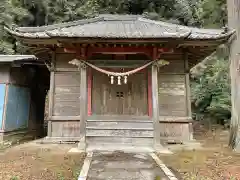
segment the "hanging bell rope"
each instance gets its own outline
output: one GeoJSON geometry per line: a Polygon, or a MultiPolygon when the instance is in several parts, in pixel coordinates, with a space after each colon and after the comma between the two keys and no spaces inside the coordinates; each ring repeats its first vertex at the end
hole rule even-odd
{"type": "MultiPolygon", "coordinates": [[[[83,63],[96,70],[103,73],[109,75],[107,76],[124,77],[125,80],[126,78],[126,77],[139,71],[140,71],[154,63],[158,62],[158,65],[163,66],[170,63],[166,62],[168,61],[162,60],[156,60],[149,62],[148,63],[137,68],[136,69],[125,72],[114,72],[108,71],[104,69],[98,67],[86,61],[75,59],[71,61],[68,63],[75,65],[77,65],[79,67],[81,63],[83,63]]],[[[113,78],[112,81],[113,83],[113,78]]]]}

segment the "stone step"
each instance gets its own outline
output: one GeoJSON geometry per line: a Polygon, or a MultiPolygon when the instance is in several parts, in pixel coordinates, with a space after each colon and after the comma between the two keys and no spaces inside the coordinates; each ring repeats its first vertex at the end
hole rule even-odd
{"type": "Polygon", "coordinates": [[[153,137],[153,130],[140,130],[120,129],[121,130],[117,129],[87,129],[86,132],[86,136],[101,136],[118,137],[153,137]]]}
{"type": "Polygon", "coordinates": [[[103,144],[108,143],[106,144],[123,145],[136,145],[145,146],[143,145],[152,146],[153,144],[153,137],[123,137],[105,136],[88,136],[87,135],[86,140],[87,145],[96,144],[103,144]]]}
{"type": "Polygon", "coordinates": [[[126,121],[118,121],[98,120],[88,120],[86,124],[86,128],[89,129],[127,129],[144,130],[153,130],[153,122],[151,121],[135,121],[133,122],[132,120],[126,121]]]}
{"type": "Polygon", "coordinates": [[[110,152],[117,151],[132,152],[149,152],[147,153],[153,152],[155,151],[153,147],[151,146],[141,146],[121,144],[110,144],[106,143],[102,144],[98,143],[99,144],[91,144],[87,146],[86,151],[89,152],[99,152],[97,151],[104,152],[110,152]]]}

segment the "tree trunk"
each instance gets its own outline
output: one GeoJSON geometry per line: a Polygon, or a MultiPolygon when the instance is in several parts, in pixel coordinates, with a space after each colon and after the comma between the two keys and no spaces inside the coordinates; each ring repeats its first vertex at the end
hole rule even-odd
{"type": "Polygon", "coordinates": [[[229,28],[237,30],[236,31],[236,36],[232,39],[229,59],[231,63],[230,64],[231,89],[232,112],[231,124],[230,133],[229,145],[234,149],[240,152],[240,61],[240,9],[240,0],[227,0],[228,10],[228,18],[229,28]]]}

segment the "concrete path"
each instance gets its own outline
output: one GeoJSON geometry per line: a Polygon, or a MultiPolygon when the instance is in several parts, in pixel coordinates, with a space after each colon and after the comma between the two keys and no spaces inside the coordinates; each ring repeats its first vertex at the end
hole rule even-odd
{"type": "Polygon", "coordinates": [[[135,153],[113,152],[97,152],[89,154],[85,161],[81,172],[78,180],[86,180],[84,179],[91,180],[178,180],[172,173],[158,158],[154,153],[150,154],[146,153],[135,153]]]}

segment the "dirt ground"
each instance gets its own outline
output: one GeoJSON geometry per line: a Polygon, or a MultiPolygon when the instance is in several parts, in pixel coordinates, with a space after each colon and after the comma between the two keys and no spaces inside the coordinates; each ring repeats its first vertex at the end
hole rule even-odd
{"type": "Polygon", "coordinates": [[[54,144],[56,145],[44,144],[37,144],[34,142],[30,142],[28,143],[22,144],[14,147],[8,148],[1,152],[0,153],[0,180],[72,180],[77,179],[81,169],[84,160],[85,154],[75,153],[69,154],[68,151],[73,145],[54,144]]]}
{"type": "Polygon", "coordinates": [[[229,135],[228,130],[224,130],[223,127],[216,126],[212,128],[215,130],[207,130],[207,128],[198,123],[194,125],[194,135],[197,140],[201,142],[203,149],[201,150],[180,150],[175,152],[174,155],[159,155],[162,160],[170,167],[180,172],[184,180],[240,180],[240,154],[235,153],[230,149],[228,147],[228,139],[229,135]]]}

